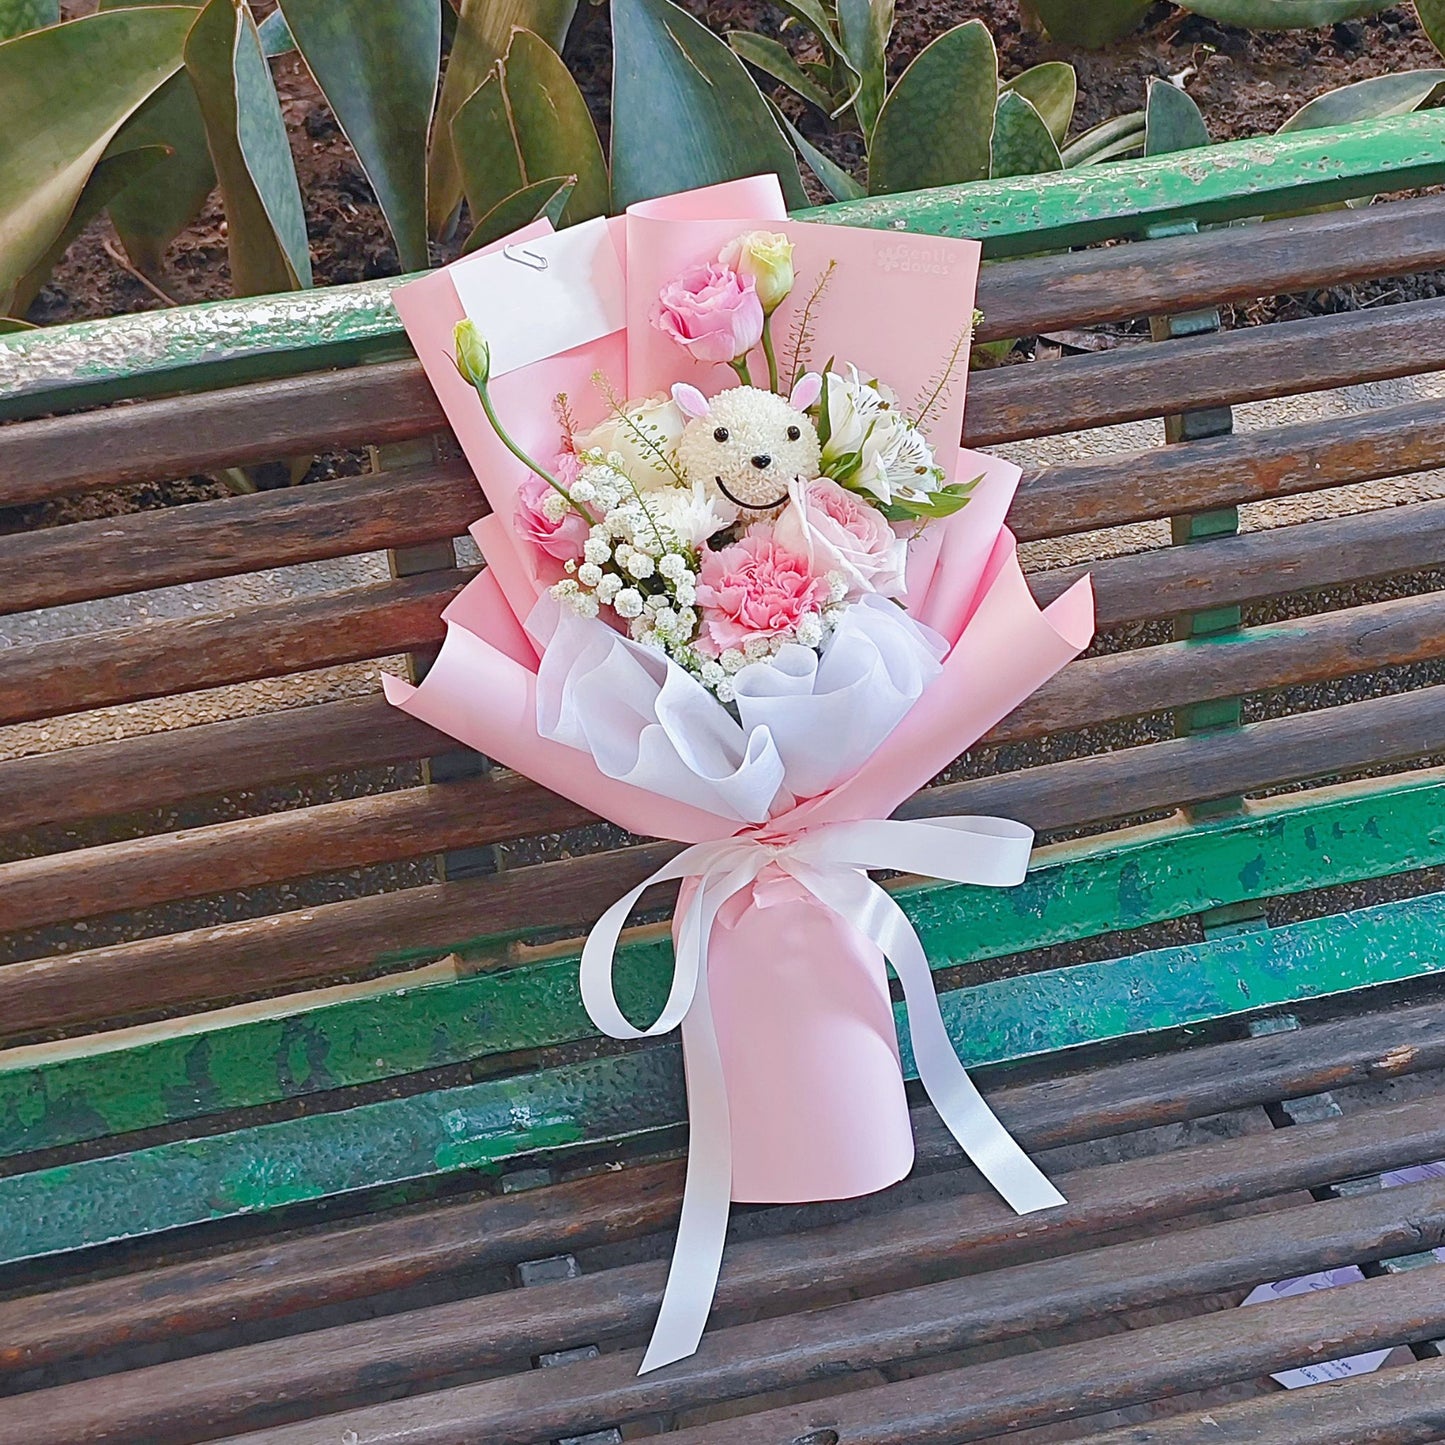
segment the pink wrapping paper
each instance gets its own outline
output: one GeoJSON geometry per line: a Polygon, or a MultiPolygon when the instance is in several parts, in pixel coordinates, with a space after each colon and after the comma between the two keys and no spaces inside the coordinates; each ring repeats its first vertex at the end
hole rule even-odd
{"type": "MultiPolygon", "coordinates": [[[[884,963],[880,947],[791,877],[770,867],[726,904],[703,954],[730,1129],[732,1199],[754,1202],[792,1202],[866,1194],[900,1180],[912,1165],[913,1145],[884,963]]],[[[511,530],[515,489],[526,471],[497,441],[470,386],[452,364],[452,330],[464,313],[451,277],[444,270],[397,289],[395,303],[493,510],[472,530],[490,566],[448,607],[442,652],[419,688],[388,676],[385,695],[398,707],[632,832],[701,845],[740,835],[737,822],[605,776],[586,753],[540,737],[536,717],[537,650],[521,624],[555,575],[511,530]]],[[[951,479],[983,478],[967,506],[911,543],[908,564],[910,614],[942,634],[950,646],[942,672],[866,765],[831,792],[777,810],[764,831],[784,843],[836,824],[885,818],[1087,645],[1094,625],[1087,578],[1041,612],[1028,591],[1005,520],[1020,471],[1001,459],[963,450],[951,479]]],[[[598,246],[612,245],[627,274],[626,323],[612,333],[493,379],[496,409],[524,446],[544,458],[556,451],[558,426],[546,402],[567,390],[585,426],[591,374],[600,366],[623,395],[638,397],[684,378],[711,392],[734,381],[726,368],[696,366],[649,326],[646,313],[661,283],[747,229],[784,224],[782,198],[772,177],[648,203],[597,231],[598,246]]],[[[838,259],[814,356],[836,355],[888,380],[905,400],[937,367],[958,313],[970,318],[979,249],[970,243],[789,223],[802,294],[812,271],[838,259]],[[916,267],[931,266],[959,288],[963,306],[920,308],[916,267]]],[[[941,456],[962,428],[962,376],[932,424],[941,456]]],[[[545,227],[531,227],[519,239],[545,242],[545,227]]]]}

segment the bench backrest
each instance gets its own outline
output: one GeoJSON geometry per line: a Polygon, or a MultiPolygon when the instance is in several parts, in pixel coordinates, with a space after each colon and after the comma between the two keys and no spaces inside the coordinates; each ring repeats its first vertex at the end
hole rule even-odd
{"type": "MultiPolygon", "coordinates": [[[[382,666],[424,667],[446,602],[473,572],[452,544],[483,506],[379,284],[81,324],[0,342],[0,507],[27,507],[35,525],[1,536],[0,762],[0,923],[10,936],[0,983],[0,1265],[203,1222],[399,1187],[412,1194],[551,1150],[666,1143],[684,1115],[676,1048],[600,1049],[576,992],[576,930],[667,856],[668,845],[623,846],[573,804],[472,757],[383,703],[375,679],[382,666]],[[370,447],[372,470],[291,487],[47,526],[52,504],[115,486],[370,447]]],[[[981,282],[982,342],[1151,316],[1161,340],[973,374],[965,427],[971,445],[1036,448],[1010,524],[1031,551],[1038,595],[1056,596],[1093,556],[1102,639],[908,809],[1016,815],[1054,838],[1025,886],[1009,894],[900,884],[940,976],[948,1019],[968,1063],[1013,1063],[1073,1046],[1141,1038],[1371,985],[1407,982],[1440,967],[1441,898],[1424,893],[1352,913],[1277,900],[1445,863],[1444,775],[1410,766],[1445,751],[1445,591],[1445,499],[1392,508],[1331,490],[1445,466],[1445,390],[1423,386],[1388,405],[1231,430],[1231,406],[1445,369],[1445,299],[1425,299],[1220,333],[1213,306],[1445,266],[1438,197],[1233,226],[1218,224],[1445,180],[1445,114],[1039,178],[830,207],[830,221],[982,237],[994,257],[981,282]],[[1118,452],[1091,438],[1045,464],[1038,439],[1167,416],[1173,446],[1118,452]],[[1239,508],[1269,503],[1286,522],[1308,493],[1325,493],[1316,521],[1239,528],[1239,508]],[[1114,237],[1131,243],[1070,253],[1065,247],[1114,237]],[[1145,928],[1119,953],[1103,936],[1145,928]],[[1078,944],[1065,961],[1031,952],[1078,944]]],[[[624,1004],[655,1001],[669,960],[664,930],[640,929],[624,957],[624,1004]]]]}

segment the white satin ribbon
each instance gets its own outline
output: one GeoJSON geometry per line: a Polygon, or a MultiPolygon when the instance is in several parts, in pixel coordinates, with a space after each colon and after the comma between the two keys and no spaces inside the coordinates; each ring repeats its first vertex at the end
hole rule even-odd
{"type": "Polygon", "coordinates": [[[959,883],[1009,888],[1023,881],[1033,840],[1032,830],[1008,819],[957,817],[922,821],[874,820],[820,825],[795,838],[773,843],[748,834],[689,847],[608,909],[586,939],[580,969],[581,994],[588,1013],[602,1032],[620,1039],[651,1037],[682,1027],[690,1128],[687,1172],[676,1246],[657,1323],[639,1374],[673,1362],[696,1351],[715,1294],[731,1200],[731,1139],[726,1087],[707,989],[708,944],[719,909],[773,863],[872,941],[890,961],[900,981],[920,1083],[954,1137],[989,1183],[1021,1215],[1064,1203],[1064,1199],[991,1112],[958,1058],[943,1022],[926,953],[908,918],[893,898],[866,876],[868,868],[896,870],[959,883]],[[618,1007],[612,983],[614,955],[625,921],[648,886],[682,878],[698,880],[677,928],[674,977],[662,1013],[649,1029],[634,1028],[618,1007]]]}

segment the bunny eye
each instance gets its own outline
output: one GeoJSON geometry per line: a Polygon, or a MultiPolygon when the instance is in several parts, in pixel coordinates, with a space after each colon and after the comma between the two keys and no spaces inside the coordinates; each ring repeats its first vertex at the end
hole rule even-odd
{"type": "Polygon", "coordinates": [[[719,426],[713,431],[714,440],[719,443],[724,443],[728,441],[729,437],[729,432],[727,428],[719,426]]]}
{"type": "Polygon", "coordinates": [[[800,439],[801,433],[800,429],[797,425],[792,425],[787,428],[786,434],[789,441],[796,441],[800,439]]]}

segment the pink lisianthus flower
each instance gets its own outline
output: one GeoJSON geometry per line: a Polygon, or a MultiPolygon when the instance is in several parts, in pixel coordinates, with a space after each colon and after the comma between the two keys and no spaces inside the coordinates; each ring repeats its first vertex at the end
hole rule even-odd
{"type": "Polygon", "coordinates": [[[818,478],[804,484],[773,525],[776,543],[808,558],[817,572],[840,571],[847,581],[849,601],[871,591],[892,599],[903,595],[905,584],[906,542],[898,537],[881,513],[861,497],[828,478],[818,478]]]}
{"type": "Polygon", "coordinates": [[[652,315],[652,324],[701,362],[730,363],[743,357],[760,342],[765,314],[753,280],[730,267],[714,262],[694,267],[663,287],[652,315]]]}
{"type": "Polygon", "coordinates": [[[701,630],[696,645],[699,652],[712,657],[729,648],[743,648],[750,638],[770,638],[793,635],[803,617],[819,612],[829,598],[830,586],[825,570],[810,563],[808,558],[777,543],[771,528],[764,524],[750,528],[741,540],[714,552],[704,547],[696,596],[701,615],[701,630]]]}
{"type": "Polygon", "coordinates": [[[588,522],[574,509],[569,507],[558,516],[548,515],[556,512],[558,495],[549,483],[534,474],[529,474],[518,486],[516,497],[516,527],[519,534],[549,556],[564,561],[580,557],[589,531],[588,522]]]}

